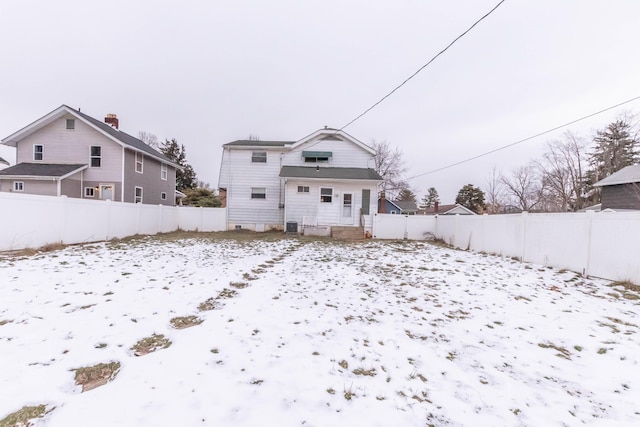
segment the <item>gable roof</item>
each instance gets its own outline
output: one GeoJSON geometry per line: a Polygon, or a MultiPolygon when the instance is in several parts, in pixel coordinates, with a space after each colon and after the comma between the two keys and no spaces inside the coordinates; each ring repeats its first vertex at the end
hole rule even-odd
{"type": "Polygon", "coordinates": [[[374,169],[366,168],[350,168],[328,167],[316,167],[294,166],[282,166],[279,176],[287,178],[331,179],[341,179],[364,180],[382,181],[381,177],[374,169]]]}
{"type": "Polygon", "coordinates": [[[628,166],[593,184],[595,188],[596,187],[625,184],[640,182],[640,164],[628,166]]]}
{"type": "Polygon", "coordinates": [[[343,131],[330,128],[325,128],[316,131],[313,133],[295,142],[290,148],[293,150],[302,145],[315,139],[324,140],[331,140],[348,141],[358,146],[373,155],[375,154],[375,150],[371,147],[365,144],[343,131]]]}
{"type": "Polygon", "coordinates": [[[409,201],[394,201],[393,203],[397,206],[404,212],[417,212],[418,210],[417,206],[415,201],[407,200],[409,201]]]}
{"type": "Polygon", "coordinates": [[[53,179],[57,180],[65,178],[89,167],[87,164],[65,164],[33,163],[20,163],[0,171],[0,178],[43,179],[53,179]]]}
{"type": "Polygon", "coordinates": [[[120,145],[148,155],[160,161],[181,169],[181,167],[165,156],[139,139],[117,129],[112,126],[85,114],[64,104],[51,112],[2,140],[2,144],[15,147],[19,141],[67,114],[69,114],[77,118],[115,142],[120,145]]]}

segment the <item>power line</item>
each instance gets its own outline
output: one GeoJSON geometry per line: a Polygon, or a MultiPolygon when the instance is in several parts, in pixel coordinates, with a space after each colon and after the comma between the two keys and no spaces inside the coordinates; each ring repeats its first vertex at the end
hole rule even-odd
{"type": "Polygon", "coordinates": [[[502,0],[488,12],[475,22],[465,31],[458,36],[450,43],[410,76],[388,93],[366,110],[338,130],[339,131],[343,130],[365,115],[389,97],[412,79],[441,55],[460,39],[472,30],[474,27],[491,14],[506,0],[502,0]]]}
{"type": "Polygon", "coordinates": [[[630,99],[574,120],[547,130],[528,137],[506,145],[489,151],[446,166],[423,173],[409,177],[408,180],[434,173],[451,168],[494,153],[511,147],[536,138],[584,120],[621,106],[640,99],[640,95],[630,99]]]}

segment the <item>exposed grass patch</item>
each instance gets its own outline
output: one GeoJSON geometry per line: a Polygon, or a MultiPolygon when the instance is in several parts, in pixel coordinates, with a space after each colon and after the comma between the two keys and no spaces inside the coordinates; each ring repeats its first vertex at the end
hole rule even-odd
{"type": "Polygon", "coordinates": [[[94,347],[94,348],[99,349],[106,348],[107,346],[107,344],[102,342],[97,344],[94,347]]]}
{"type": "Polygon", "coordinates": [[[201,324],[204,320],[193,315],[189,316],[177,317],[170,319],[171,325],[176,329],[183,329],[187,328],[201,324]]]}
{"type": "Polygon", "coordinates": [[[344,369],[348,369],[348,365],[349,366],[347,361],[345,360],[340,360],[342,361],[338,362],[338,365],[344,369]]]}
{"type": "Polygon", "coordinates": [[[31,426],[30,420],[43,417],[46,413],[46,406],[42,404],[35,406],[24,406],[19,410],[12,413],[0,421],[0,427],[26,427],[31,426]]]}
{"type": "Polygon", "coordinates": [[[217,306],[217,304],[214,298],[210,298],[205,301],[201,303],[197,307],[199,311],[209,311],[214,310],[217,306]]]}
{"type": "Polygon", "coordinates": [[[362,368],[358,368],[352,371],[355,375],[367,376],[371,376],[372,377],[377,375],[377,372],[375,368],[367,369],[362,368]]]}
{"type": "Polygon", "coordinates": [[[75,373],[75,383],[82,386],[82,392],[88,391],[103,385],[112,380],[117,376],[121,366],[119,362],[111,362],[107,363],[102,363],[89,367],[74,369],[75,373]]]}
{"type": "Polygon", "coordinates": [[[7,325],[5,324],[11,323],[14,321],[12,320],[0,320],[0,326],[7,325]]]}
{"type": "Polygon", "coordinates": [[[244,282],[231,282],[229,285],[234,288],[237,289],[243,289],[249,286],[248,283],[244,282]]]}
{"type": "Polygon", "coordinates": [[[542,348],[551,348],[559,352],[555,355],[558,357],[565,358],[563,359],[571,360],[570,355],[571,357],[571,353],[566,348],[557,346],[555,344],[551,344],[539,343],[538,346],[542,348]]]}
{"type": "Polygon", "coordinates": [[[225,288],[221,291],[220,291],[217,297],[217,299],[226,298],[232,298],[236,296],[237,295],[237,291],[231,289],[225,288]]]}
{"type": "Polygon", "coordinates": [[[140,340],[133,346],[131,348],[136,356],[142,356],[148,354],[157,350],[158,349],[165,349],[169,347],[172,343],[169,339],[165,338],[163,334],[157,334],[153,333],[152,336],[144,338],[140,340]]]}

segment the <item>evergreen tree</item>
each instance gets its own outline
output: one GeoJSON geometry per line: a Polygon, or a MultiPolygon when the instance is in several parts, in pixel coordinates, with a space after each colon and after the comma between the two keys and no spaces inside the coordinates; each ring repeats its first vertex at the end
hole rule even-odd
{"type": "Polygon", "coordinates": [[[203,207],[221,207],[221,202],[218,198],[214,193],[214,192],[206,188],[199,187],[194,189],[186,189],[185,192],[186,196],[183,200],[183,204],[188,206],[203,207]]]}
{"type": "Polygon", "coordinates": [[[416,196],[414,192],[410,189],[408,188],[403,188],[396,199],[396,201],[412,201],[416,202],[416,196]]]}
{"type": "Polygon", "coordinates": [[[598,203],[600,199],[600,192],[594,191],[593,184],[602,179],[625,167],[638,162],[640,155],[638,151],[640,145],[637,137],[631,136],[632,128],[626,119],[619,119],[611,123],[603,130],[598,131],[594,139],[595,147],[589,158],[590,169],[587,173],[587,178],[588,192],[593,203],[598,203]]]}
{"type": "Polygon", "coordinates": [[[460,189],[456,198],[456,203],[466,207],[471,210],[478,214],[484,213],[485,205],[485,197],[484,193],[480,188],[476,187],[471,184],[467,184],[460,189]]]}
{"type": "Polygon", "coordinates": [[[434,187],[431,187],[427,189],[427,194],[423,196],[423,197],[420,204],[420,208],[424,209],[426,208],[430,208],[434,206],[436,202],[440,203],[440,201],[439,196],[437,191],[434,187]]]}
{"type": "Polygon", "coordinates": [[[176,171],[176,189],[179,191],[183,191],[187,189],[196,189],[197,179],[196,174],[191,165],[188,164],[186,160],[186,153],[184,145],[178,143],[176,139],[172,138],[171,140],[166,140],[159,148],[164,155],[172,161],[183,168],[182,170],[178,169],[176,171]]]}

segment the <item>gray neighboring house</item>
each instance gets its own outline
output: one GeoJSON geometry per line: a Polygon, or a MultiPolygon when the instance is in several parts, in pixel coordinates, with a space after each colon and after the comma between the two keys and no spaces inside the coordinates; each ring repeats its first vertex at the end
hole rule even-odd
{"type": "Polygon", "coordinates": [[[628,166],[595,183],[593,187],[601,187],[602,191],[601,198],[601,210],[609,209],[618,210],[640,210],[640,164],[628,166]]]}
{"type": "Polygon", "coordinates": [[[115,114],[107,114],[104,123],[68,106],[63,105],[2,140],[2,144],[16,148],[16,165],[0,170],[0,191],[7,192],[79,198],[97,200],[108,200],[149,204],[174,205],[176,190],[176,169],[181,168],[159,152],[138,139],[119,130],[119,120],[115,114]]]}

